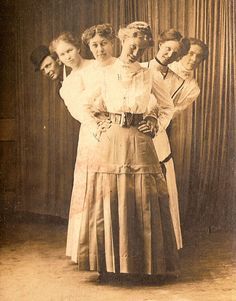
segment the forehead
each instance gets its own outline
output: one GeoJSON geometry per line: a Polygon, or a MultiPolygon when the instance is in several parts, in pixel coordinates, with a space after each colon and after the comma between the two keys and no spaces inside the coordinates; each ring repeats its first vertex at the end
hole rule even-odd
{"type": "Polygon", "coordinates": [[[62,41],[59,41],[56,47],[56,50],[59,52],[61,52],[69,48],[76,48],[74,45],[68,42],[64,41],[60,40],[62,41]]]}
{"type": "Polygon", "coordinates": [[[190,48],[189,52],[193,52],[193,53],[201,55],[203,54],[203,50],[201,46],[194,44],[193,43],[190,47],[190,48]]]}
{"type": "Polygon", "coordinates": [[[127,38],[124,40],[126,44],[131,45],[133,45],[139,48],[140,49],[146,49],[147,47],[147,42],[144,37],[143,35],[139,35],[136,37],[131,37],[127,38]]]}
{"type": "Polygon", "coordinates": [[[109,40],[104,37],[103,37],[98,34],[97,33],[94,37],[89,40],[89,43],[99,43],[105,41],[106,42],[110,42],[110,40],[109,40]]]}
{"type": "Polygon", "coordinates": [[[178,41],[170,40],[171,41],[166,41],[161,44],[162,45],[165,47],[167,47],[175,50],[179,50],[180,48],[181,47],[179,42],[178,41]]]}
{"type": "Polygon", "coordinates": [[[51,64],[51,63],[55,64],[57,62],[50,56],[48,56],[44,58],[40,66],[40,70],[44,69],[46,65],[51,64]]]}

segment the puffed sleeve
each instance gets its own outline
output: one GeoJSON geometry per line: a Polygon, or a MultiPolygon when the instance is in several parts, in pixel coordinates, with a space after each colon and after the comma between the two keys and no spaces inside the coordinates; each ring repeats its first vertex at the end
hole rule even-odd
{"type": "Polygon", "coordinates": [[[59,92],[62,99],[63,99],[66,106],[68,110],[72,116],[73,117],[80,122],[82,121],[81,109],[79,105],[81,98],[82,93],[84,90],[84,86],[82,78],[79,74],[76,74],[76,76],[69,75],[63,82],[62,86],[59,92]]]}
{"type": "Polygon", "coordinates": [[[103,101],[101,94],[101,88],[99,85],[95,85],[94,87],[83,91],[80,96],[80,102],[78,106],[78,110],[80,111],[81,123],[85,126],[86,126],[89,131],[96,137],[97,136],[98,126],[98,122],[101,120],[97,117],[97,113],[99,113],[102,111],[103,101]]]}
{"type": "Polygon", "coordinates": [[[182,88],[174,97],[173,100],[175,108],[174,109],[174,117],[175,117],[184,110],[188,107],[196,100],[200,93],[200,89],[195,79],[186,79],[183,86],[183,90],[182,88]]]}
{"type": "Polygon", "coordinates": [[[153,69],[152,74],[152,94],[153,94],[155,98],[151,97],[151,101],[154,105],[155,100],[156,102],[157,107],[158,125],[158,130],[161,131],[166,129],[170,122],[173,116],[174,110],[174,105],[169,92],[168,88],[165,83],[161,76],[160,72],[154,71],[153,69]]]}

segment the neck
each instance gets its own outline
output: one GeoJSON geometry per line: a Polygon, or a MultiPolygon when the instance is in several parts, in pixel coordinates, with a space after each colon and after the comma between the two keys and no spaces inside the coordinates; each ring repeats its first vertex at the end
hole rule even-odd
{"type": "Polygon", "coordinates": [[[106,66],[112,64],[115,60],[117,58],[113,57],[111,57],[106,60],[101,62],[97,61],[95,62],[97,62],[97,66],[102,66],[100,67],[106,66]]]}
{"type": "Polygon", "coordinates": [[[76,65],[72,67],[72,71],[76,71],[82,68],[83,68],[83,66],[85,61],[81,56],[80,59],[77,65],[76,65]]]}
{"type": "Polygon", "coordinates": [[[157,67],[158,70],[162,72],[167,72],[168,68],[168,65],[163,64],[158,58],[159,57],[155,56],[155,59],[158,64],[157,67]]]}

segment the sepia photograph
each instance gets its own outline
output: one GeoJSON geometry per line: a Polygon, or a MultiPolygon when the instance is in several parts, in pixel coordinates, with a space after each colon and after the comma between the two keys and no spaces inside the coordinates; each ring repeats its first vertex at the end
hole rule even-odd
{"type": "Polygon", "coordinates": [[[0,52],[1,72],[0,103],[0,301],[236,301],[236,188],[235,168],[236,138],[235,119],[236,85],[236,0],[1,0],[0,11],[1,37],[0,52]]]}

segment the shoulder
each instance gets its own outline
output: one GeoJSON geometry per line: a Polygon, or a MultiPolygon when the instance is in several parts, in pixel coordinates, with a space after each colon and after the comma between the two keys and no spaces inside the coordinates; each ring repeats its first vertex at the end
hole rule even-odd
{"type": "Polygon", "coordinates": [[[199,86],[197,82],[194,78],[189,78],[185,79],[185,85],[192,88],[192,89],[196,89],[195,90],[200,92],[200,90],[199,86]]]}
{"type": "Polygon", "coordinates": [[[175,61],[173,62],[172,63],[168,65],[169,69],[176,73],[177,74],[176,70],[178,70],[178,62],[175,61]]]}
{"type": "Polygon", "coordinates": [[[185,92],[186,93],[191,97],[196,98],[198,97],[200,93],[200,89],[198,84],[196,80],[192,78],[191,79],[187,79],[185,80],[183,89],[185,92]]]}

